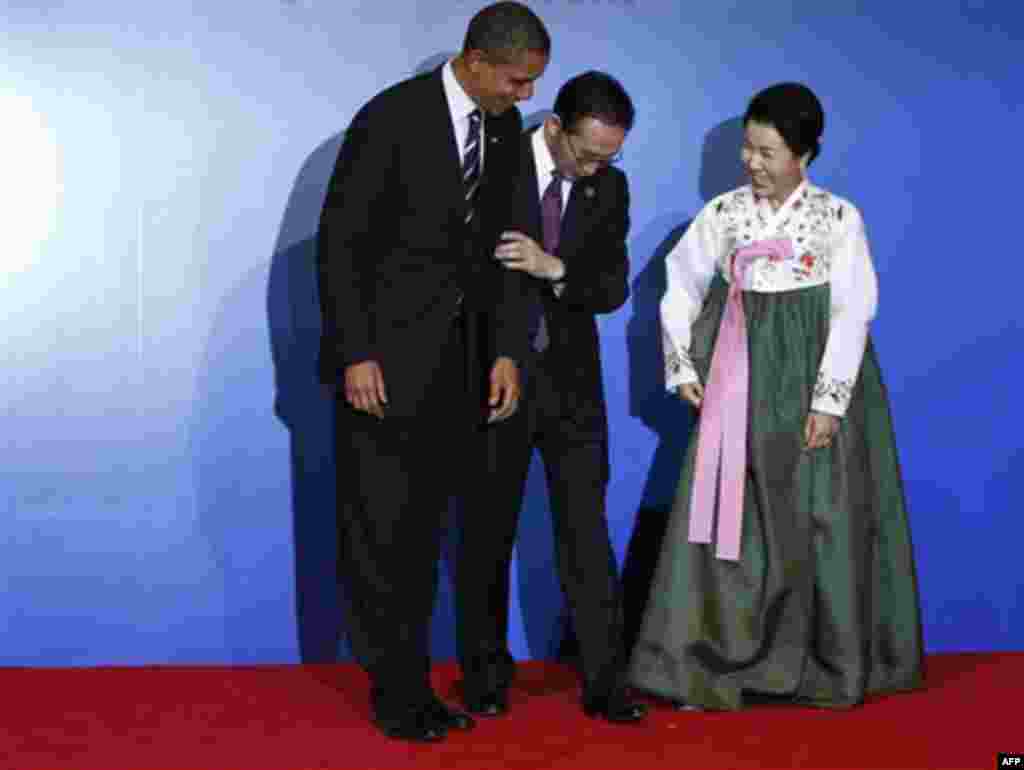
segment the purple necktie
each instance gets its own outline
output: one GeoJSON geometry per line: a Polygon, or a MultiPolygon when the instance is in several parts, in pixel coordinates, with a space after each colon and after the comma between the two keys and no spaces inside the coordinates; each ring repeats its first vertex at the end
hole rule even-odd
{"type": "MultiPolygon", "coordinates": [[[[541,200],[541,205],[543,236],[543,249],[549,254],[554,254],[558,247],[560,235],[562,208],[562,178],[556,171],[552,171],[553,178],[546,188],[541,200]]],[[[538,328],[534,338],[533,347],[535,351],[541,352],[547,347],[549,340],[542,306],[541,305],[538,328]]]]}
{"type": "Polygon", "coordinates": [[[543,235],[543,246],[545,251],[550,254],[554,254],[558,247],[561,225],[562,203],[562,196],[561,192],[562,178],[556,172],[552,172],[553,176],[543,195],[541,200],[543,235]]]}

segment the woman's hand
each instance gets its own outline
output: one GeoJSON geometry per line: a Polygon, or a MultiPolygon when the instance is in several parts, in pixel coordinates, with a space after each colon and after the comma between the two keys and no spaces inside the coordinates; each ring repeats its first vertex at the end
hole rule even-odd
{"type": "Polygon", "coordinates": [[[683,400],[689,402],[696,409],[700,409],[704,395],[704,387],[698,382],[682,384],[678,389],[679,397],[683,400]]]}
{"type": "Polygon", "coordinates": [[[833,415],[811,411],[808,415],[805,425],[804,434],[804,448],[808,450],[829,447],[839,428],[839,418],[833,415]]]}

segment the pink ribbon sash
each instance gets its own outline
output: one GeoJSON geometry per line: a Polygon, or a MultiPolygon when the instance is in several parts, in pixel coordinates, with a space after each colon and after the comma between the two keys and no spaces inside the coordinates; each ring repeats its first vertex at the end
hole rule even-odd
{"type": "Polygon", "coordinates": [[[739,560],[742,529],[748,421],[749,385],[749,360],[746,317],[741,296],[746,269],[760,256],[774,260],[788,260],[794,258],[790,239],[773,239],[756,242],[737,251],[732,258],[730,287],[715,346],[701,411],[695,469],[690,508],[689,542],[711,544],[717,486],[718,512],[716,558],[734,561],[739,560]]]}

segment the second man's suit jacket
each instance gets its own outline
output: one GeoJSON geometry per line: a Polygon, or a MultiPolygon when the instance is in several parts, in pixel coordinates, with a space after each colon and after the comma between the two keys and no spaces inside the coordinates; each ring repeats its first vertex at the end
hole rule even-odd
{"type": "MultiPolygon", "coordinates": [[[[453,314],[464,313],[473,347],[483,332],[495,343],[490,353],[521,361],[528,350],[522,282],[499,267],[492,253],[510,206],[518,164],[521,115],[515,107],[498,117],[485,116],[483,170],[472,224],[467,227],[461,162],[439,68],[386,89],[368,102],[355,116],[343,141],[327,191],[318,233],[318,263],[322,329],[319,369],[323,383],[341,384],[346,366],[373,359],[381,365],[389,400],[388,415],[418,415],[426,387],[433,377],[450,334],[453,314]]],[[[480,376],[490,363],[475,358],[480,376]]]]}
{"type": "MultiPolygon", "coordinates": [[[[606,430],[606,416],[599,341],[595,314],[609,313],[621,307],[629,296],[628,280],[629,268],[626,241],[629,228],[629,192],[625,174],[615,167],[606,167],[592,176],[577,178],[564,205],[559,242],[555,254],[566,266],[565,288],[557,298],[550,282],[534,278],[529,279],[530,301],[542,303],[550,346],[537,364],[547,368],[564,407],[573,413],[578,423],[603,434],[606,430]]],[[[530,132],[520,140],[520,174],[517,195],[519,201],[522,230],[539,243],[543,243],[540,197],[530,132]]]]}

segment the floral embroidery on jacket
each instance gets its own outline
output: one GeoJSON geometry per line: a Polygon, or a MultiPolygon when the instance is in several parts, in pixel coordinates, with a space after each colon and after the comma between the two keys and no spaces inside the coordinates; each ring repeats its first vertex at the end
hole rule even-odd
{"type": "Polygon", "coordinates": [[[669,349],[665,355],[665,374],[667,379],[670,379],[674,376],[679,374],[682,370],[682,359],[678,352],[673,349],[669,349]]]}
{"type": "Polygon", "coordinates": [[[851,398],[855,380],[847,379],[826,378],[823,372],[819,374],[813,393],[814,400],[829,400],[837,407],[845,409],[851,398]]]}
{"type": "Polygon", "coordinates": [[[693,363],[688,353],[684,351],[681,352],[669,347],[664,354],[665,373],[666,383],[678,378],[685,371],[694,371],[693,363]]]}
{"type": "Polygon", "coordinates": [[[714,214],[724,238],[725,255],[718,268],[728,282],[728,262],[736,251],[760,239],[789,239],[798,258],[783,262],[776,257],[759,260],[751,268],[749,288],[759,291],[781,291],[828,282],[832,263],[833,236],[838,226],[842,204],[827,191],[808,184],[798,199],[792,203],[789,212],[768,231],[765,213],[749,187],[740,188],[722,196],[714,205],[714,214]]]}

